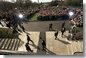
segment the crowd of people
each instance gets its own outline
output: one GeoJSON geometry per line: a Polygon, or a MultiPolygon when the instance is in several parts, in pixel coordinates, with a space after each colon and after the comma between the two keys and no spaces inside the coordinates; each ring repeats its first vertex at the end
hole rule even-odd
{"type": "Polygon", "coordinates": [[[37,7],[29,7],[25,12],[24,10],[26,17],[27,15],[27,19],[30,19],[35,13],[39,12],[39,8],[37,7]]]}
{"type": "Polygon", "coordinates": [[[74,14],[72,18],[71,16],[69,23],[70,21],[70,24],[74,27],[79,27],[83,26],[83,10],[79,8],[75,8],[74,10],[73,8],[74,14]]]}
{"type": "Polygon", "coordinates": [[[15,11],[18,15],[20,13],[24,14],[24,15],[27,19],[39,11],[39,8],[37,7],[32,7],[30,6],[26,9],[19,8],[17,7],[13,9],[7,11],[9,12],[0,11],[0,19],[6,19],[6,17],[8,17],[10,13],[15,13],[15,11]]]}
{"type": "Polygon", "coordinates": [[[68,13],[69,9],[65,6],[60,7],[62,6],[55,7],[57,6],[45,6],[47,7],[42,7],[40,10],[38,17],[39,20],[58,20],[59,18],[65,20],[65,19],[69,19],[69,17],[68,13]]]}

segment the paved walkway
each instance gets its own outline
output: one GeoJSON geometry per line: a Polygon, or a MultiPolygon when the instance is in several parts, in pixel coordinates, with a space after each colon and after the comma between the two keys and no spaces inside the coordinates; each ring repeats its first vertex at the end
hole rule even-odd
{"type": "MultiPolygon", "coordinates": [[[[30,47],[33,51],[35,54],[37,52],[37,48],[39,39],[39,36],[40,32],[27,32],[31,35],[29,35],[31,39],[34,43],[35,44],[34,47],[32,43],[30,43],[30,47]]],[[[21,33],[23,34],[18,37],[25,43],[20,47],[19,46],[18,51],[26,51],[27,53],[27,51],[25,47],[26,41],[27,43],[27,38],[25,33],[21,33]]]]}
{"type": "MultiPolygon", "coordinates": [[[[68,41],[66,37],[63,37],[62,39],[61,32],[59,32],[58,36],[59,40],[55,40],[54,33],[56,32],[49,32],[51,31],[45,33],[47,34],[46,37],[46,45],[47,49],[48,49],[54,53],[54,54],[59,55],[73,55],[75,51],[76,52],[83,52],[83,41],[76,41],[78,42],[74,41],[68,41]]],[[[68,36],[68,31],[67,32],[66,30],[65,35],[68,36]]],[[[48,53],[47,52],[47,54],[48,54],[48,53]]]]}
{"type": "Polygon", "coordinates": [[[24,23],[23,25],[25,28],[25,30],[30,31],[49,31],[49,24],[52,23],[54,25],[52,26],[54,30],[58,30],[56,29],[61,30],[61,26],[63,22],[65,21],[66,24],[65,23],[65,27],[68,31],[70,29],[70,25],[68,20],[64,20],[64,21],[43,21],[31,22],[24,23]]]}
{"type": "MultiPolygon", "coordinates": [[[[62,37],[61,34],[60,30],[58,36],[59,40],[57,39],[56,41],[54,35],[55,32],[51,31],[49,31],[45,33],[46,37],[46,47],[47,49],[45,54],[50,55],[73,55],[75,51],[76,52],[83,52],[83,41],[76,41],[78,42],[74,41],[68,41],[66,37],[62,37]]],[[[39,32],[27,32],[31,35],[29,35],[31,39],[32,39],[35,44],[36,45],[32,45],[32,43],[30,43],[30,45],[31,49],[35,52],[33,53],[38,53],[36,54],[40,55],[44,54],[44,52],[40,50],[42,47],[39,43],[41,42],[39,38],[40,37],[40,33],[42,37],[43,35],[43,37],[45,36],[39,32]],[[39,47],[40,49],[38,49],[38,45],[39,47]]],[[[21,34],[23,35],[18,37],[22,39],[21,40],[25,43],[20,47],[19,46],[18,51],[22,51],[27,52],[25,46],[26,41],[27,43],[26,34],[24,33],[21,34]]],[[[68,32],[67,30],[64,34],[67,36],[68,36],[68,32]]]]}

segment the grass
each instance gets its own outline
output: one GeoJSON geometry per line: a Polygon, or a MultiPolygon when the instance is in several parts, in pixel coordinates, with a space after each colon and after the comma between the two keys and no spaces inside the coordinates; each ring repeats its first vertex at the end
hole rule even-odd
{"type": "Polygon", "coordinates": [[[37,16],[38,18],[37,14],[38,13],[34,14],[30,20],[28,21],[37,21],[37,16]]]}

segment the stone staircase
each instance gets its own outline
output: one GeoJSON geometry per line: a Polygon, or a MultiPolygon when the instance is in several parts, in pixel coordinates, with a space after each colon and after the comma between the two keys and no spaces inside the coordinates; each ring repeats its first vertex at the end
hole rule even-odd
{"type": "Polygon", "coordinates": [[[0,38],[0,50],[6,50],[17,51],[19,46],[20,46],[20,44],[21,40],[19,39],[14,39],[16,38],[11,39],[5,38],[0,38]]]}
{"type": "MultiPolygon", "coordinates": [[[[47,52],[44,54],[51,55],[74,55],[75,52],[80,52],[78,53],[82,52],[83,52],[83,40],[81,41],[71,41],[67,40],[67,38],[66,37],[62,37],[61,34],[60,30],[58,36],[59,40],[57,39],[56,41],[54,35],[55,32],[53,31],[48,31],[45,33],[46,37],[45,40],[46,38],[46,44],[47,52]]],[[[11,39],[5,38],[0,38],[0,53],[2,53],[2,50],[4,54],[5,50],[7,51],[6,53],[8,54],[8,50],[9,51],[13,53],[14,54],[18,54],[16,53],[23,54],[24,54],[24,51],[26,55],[28,52],[26,51],[25,44],[27,42],[26,38],[26,34],[24,33],[20,36],[18,37],[21,39],[14,39],[16,38],[11,39]],[[23,45],[21,46],[20,46],[22,41],[23,41],[23,45]],[[11,51],[15,51],[13,52],[11,51]]],[[[39,38],[40,36],[40,32],[31,32],[33,31],[29,32],[31,31],[27,32],[31,35],[29,35],[30,37],[33,41],[35,45],[33,46],[34,45],[30,45],[31,49],[35,51],[32,53],[37,53],[35,54],[40,53],[41,53],[43,52],[39,50],[38,51],[37,46],[41,47],[40,42],[41,42],[39,38]]],[[[67,30],[64,34],[67,36],[68,36],[68,32],[67,30]]],[[[32,44],[31,42],[30,44],[32,44]]],[[[80,53],[82,54],[84,53],[80,53]]]]}

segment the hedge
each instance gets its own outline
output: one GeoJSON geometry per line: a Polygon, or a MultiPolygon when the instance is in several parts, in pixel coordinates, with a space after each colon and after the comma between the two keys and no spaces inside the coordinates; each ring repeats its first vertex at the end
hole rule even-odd
{"type": "Polygon", "coordinates": [[[13,30],[11,29],[4,28],[0,28],[0,38],[18,38],[17,34],[12,34],[13,30]]]}

